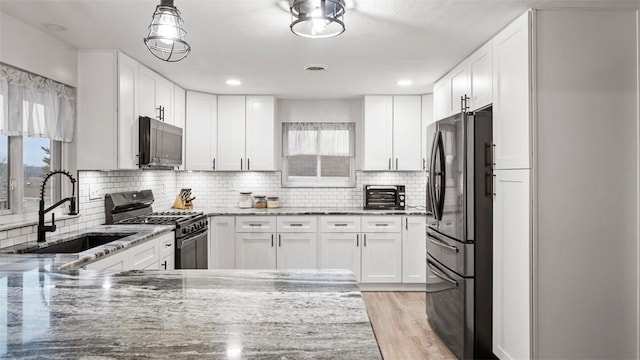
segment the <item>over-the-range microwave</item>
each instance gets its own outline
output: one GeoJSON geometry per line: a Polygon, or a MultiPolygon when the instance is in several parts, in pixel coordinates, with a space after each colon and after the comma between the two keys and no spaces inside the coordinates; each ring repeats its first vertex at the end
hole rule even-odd
{"type": "Polygon", "coordinates": [[[139,168],[173,168],[182,165],[182,145],[183,129],[161,121],[140,115],[139,120],[139,168]]]}

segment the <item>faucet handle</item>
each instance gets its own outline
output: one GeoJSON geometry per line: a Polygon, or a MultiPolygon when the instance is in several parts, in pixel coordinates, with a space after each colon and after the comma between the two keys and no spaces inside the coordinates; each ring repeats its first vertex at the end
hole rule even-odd
{"type": "Polygon", "coordinates": [[[53,213],[51,213],[51,217],[52,219],[51,221],[52,223],[50,228],[52,232],[56,230],[55,219],[55,214],[53,213]]]}

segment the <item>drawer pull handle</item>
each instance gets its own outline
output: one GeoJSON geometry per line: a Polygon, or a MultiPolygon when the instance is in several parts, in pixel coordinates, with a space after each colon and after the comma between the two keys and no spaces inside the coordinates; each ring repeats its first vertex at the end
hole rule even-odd
{"type": "Polygon", "coordinates": [[[261,227],[262,225],[263,224],[259,224],[249,223],[251,224],[247,224],[251,227],[261,227]]]}
{"type": "Polygon", "coordinates": [[[333,225],[336,227],[345,227],[349,225],[345,223],[344,223],[337,223],[333,225]]]}
{"type": "Polygon", "coordinates": [[[304,225],[302,224],[293,223],[289,225],[292,227],[301,227],[304,225]]]}
{"type": "Polygon", "coordinates": [[[170,247],[173,245],[171,243],[167,243],[166,242],[165,247],[170,247]]]}
{"type": "Polygon", "coordinates": [[[451,246],[435,238],[431,238],[430,236],[429,241],[432,243],[436,245],[455,252],[458,253],[459,251],[459,249],[457,247],[453,246],[451,246]]]}
{"type": "Polygon", "coordinates": [[[375,226],[380,226],[385,227],[390,225],[387,223],[376,223],[375,226]]]}

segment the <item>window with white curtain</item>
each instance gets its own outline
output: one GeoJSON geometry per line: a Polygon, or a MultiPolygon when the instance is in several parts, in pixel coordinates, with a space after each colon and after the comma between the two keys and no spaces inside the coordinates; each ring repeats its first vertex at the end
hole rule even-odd
{"type": "MultiPolygon", "coordinates": [[[[41,185],[47,172],[55,168],[61,168],[62,143],[72,142],[75,117],[75,90],[71,87],[41,76],[34,74],[0,63],[0,214],[21,213],[37,210],[41,185]]],[[[48,183],[45,202],[49,204],[61,197],[61,180],[53,177],[48,183]]]]}
{"type": "Polygon", "coordinates": [[[355,186],[355,178],[354,164],[355,158],[355,123],[326,123],[283,123],[282,147],[283,151],[283,185],[294,187],[321,187],[325,186],[330,187],[355,186]]]}

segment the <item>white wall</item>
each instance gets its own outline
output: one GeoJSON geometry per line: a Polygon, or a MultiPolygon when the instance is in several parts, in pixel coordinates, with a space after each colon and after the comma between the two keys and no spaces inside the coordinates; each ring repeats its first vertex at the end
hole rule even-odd
{"type": "Polygon", "coordinates": [[[0,11],[0,61],[5,63],[72,86],[76,86],[76,49],[38,29],[0,11]]]}

